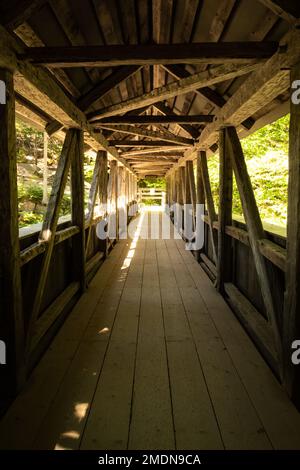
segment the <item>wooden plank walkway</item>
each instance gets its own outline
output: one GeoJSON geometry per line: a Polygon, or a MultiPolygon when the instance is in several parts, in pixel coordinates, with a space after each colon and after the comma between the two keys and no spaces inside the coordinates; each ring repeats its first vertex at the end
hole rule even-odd
{"type": "MultiPolygon", "coordinates": [[[[150,231],[147,212],[135,220],[135,238],[119,242],[94,278],[87,293],[82,296],[32,375],[25,389],[18,397],[0,423],[0,449],[247,449],[300,449],[300,415],[290,401],[221,296],[216,292],[210,281],[185,246],[182,240],[142,239],[142,235],[150,231]]],[[[158,225],[151,231],[159,235],[158,225]]]]}

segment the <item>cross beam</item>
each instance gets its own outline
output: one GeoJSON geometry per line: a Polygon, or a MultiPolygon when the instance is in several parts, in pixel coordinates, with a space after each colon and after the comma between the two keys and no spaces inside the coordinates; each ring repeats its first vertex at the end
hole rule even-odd
{"type": "Polygon", "coordinates": [[[213,122],[214,116],[212,115],[176,115],[174,114],[165,116],[163,115],[137,115],[115,116],[99,119],[92,121],[93,125],[99,124],[101,126],[107,124],[111,125],[120,124],[141,124],[145,125],[156,124],[182,124],[186,123],[193,124],[208,123],[213,122]]]}
{"type": "Polygon", "coordinates": [[[278,43],[269,41],[267,42],[252,42],[192,43],[194,44],[172,44],[124,45],[87,46],[37,47],[30,48],[19,58],[28,60],[36,64],[45,64],[51,67],[108,67],[126,65],[144,65],[189,63],[222,64],[225,62],[245,63],[253,59],[266,59],[273,55],[276,51],[278,47],[278,43]]]}

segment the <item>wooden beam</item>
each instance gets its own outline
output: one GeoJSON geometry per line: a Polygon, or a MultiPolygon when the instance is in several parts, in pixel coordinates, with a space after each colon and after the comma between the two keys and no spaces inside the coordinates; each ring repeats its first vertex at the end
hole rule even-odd
{"type": "MultiPolygon", "coordinates": [[[[253,115],[268,103],[276,98],[282,93],[288,90],[290,85],[290,68],[295,65],[300,61],[300,31],[296,29],[292,29],[284,36],[280,42],[281,49],[256,71],[251,74],[238,89],[236,93],[231,97],[216,116],[215,121],[207,125],[195,145],[195,148],[202,149],[208,149],[217,142],[219,129],[225,125],[231,125],[238,127],[249,115],[253,115]]],[[[178,165],[183,165],[186,161],[195,157],[193,154],[194,150],[188,150],[182,158],[178,161],[178,165]]]]}
{"type": "Polygon", "coordinates": [[[231,160],[241,201],[246,224],[248,231],[249,241],[253,256],[256,270],[260,283],[261,291],[265,306],[268,319],[273,332],[278,357],[279,367],[282,375],[282,347],[278,324],[268,275],[264,258],[259,249],[258,240],[265,238],[263,227],[257,206],[250,178],[248,172],[242,148],[235,128],[229,126],[226,131],[228,138],[228,142],[231,160]]]}
{"type": "Polygon", "coordinates": [[[292,1],[268,0],[259,0],[261,3],[282,19],[293,25],[299,24],[299,6],[296,2],[292,1]]]}
{"type": "MultiPolygon", "coordinates": [[[[113,125],[120,124],[142,124],[147,125],[154,124],[194,124],[209,123],[213,121],[215,115],[176,115],[174,112],[173,114],[163,115],[136,115],[114,116],[106,118],[100,119],[92,120],[92,125],[99,125],[103,126],[107,124],[113,125]]],[[[167,109],[166,113],[168,113],[172,110],[169,108],[164,108],[167,109]]],[[[158,103],[157,109],[160,111],[158,103]]]]}
{"type": "Polygon", "coordinates": [[[26,342],[26,347],[27,353],[30,349],[30,345],[32,338],[36,321],[39,315],[49,270],[49,268],[55,241],[55,234],[58,221],[60,205],[62,200],[72,159],[76,148],[76,131],[72,129],[67,132],[61,155],[58,164],[57,169],[53,183],[52,189],[39,240],[47,242],[47,247],[43,256],[41,271],[34,299],[31,315],[28,326],[26,342]]]}
{"type": "Polygon", "coordinates": [[[156,163],[160,163],[173,164],[177,162],[177,159],[170,159],[164,158],[166,159],[160,159],[155,157],[151,158],[152,157],[146,158],[142,158],[140,157],[136,159],[128,159],[128,162],[132,165],[134,166],[137,163],[150,163],[151,165],[151,162],[156,163]]]}
{"type": "Polygon", "coordinates": [[[0,340],[4,342],[6,353],[5,364],[0,365],[1,396],[5,401],[13,398],[22,385],[25,379],[24,368],[24,323],[22,303],[22,295],[20,261],[20,252],[18,230],[18,205],[15,122],[15,102],[13,80],[13,74],[9,71],[0,69],[0,80],[6,86],[1,88],[5,95],[6,105],[1,100],[0,107],[0,189],[0,290],[1,294],[0,311],[0,340]]]}
{"type": "Polygon", "coordinates": [[[183,156],[183,151],[182,147],[165,147],[162,151],[162,147],[156,147],[154,148],[145,148],[141,149],[131,150],[127,152],[122,152],[122,157],[126,159],[129,157],[143,155],[150,155],[165,156],[172,155],[170,156],[175,156],[179,158],[183,156]]]}
{"type": "Polygon", "coordinates": [[[135,135],[150,138],[150,139],[157,140],[179,144],[193,145],[194,141],[180,136],[175,135],[175,134],[152,131],[134,126],[118,125],[119,126],[106,124],[100,127],[103,129],[113,130],[114,132],[118,132],[126,134],[135,135]]]}
{"type": "Polygon", "coordinates": [[[219,292],[224,293],[224,283],[232,281],[232,239],[226,235],[226,225],[232,225],[232,206],[233,176],[232,165],[228,149],[228,140],[226,127],[220,130],[219,147],[219,200],[218,223],[218,245],[217,268],[217,273],[216,286],[219,292]]]}
{"type": "Polygon", "coordinates": [[[76,141],[75,144],[75,151],[71,161],[71,179],[72,201],[72,225],[78,226],[80,230],[78,234],[74,235],[72,242],[72,252],[73,266],[72,270],[74,277],[73,281],[79,281],[81,292],[84,292],[86,288],[86,278],[85,235],[85,207],[84,168],[83,134],[83,131],[76,129],[75,134],[76,141]]]}
{"type": "Polygon", "coordinates": [[[9,29],[14,30],[23,23],[28,20],[33,13],[44,5],[48,0],[19,0],[13,3],[8,9],[6,7],[4,13],[1,6],[0,14],[1,12],[1,24],[2,24],[9,29]]]}
{"type": "Polygon", "coordinates": [[[17,41],[0,25],[0,41],[1,45],[0,56],[0,66],[11,70],[18,71],[14,76],[15,89],[23,96],[24,95],[34,103],[44,109],[67,128],[78,127],[82,128],[86,133],[85,138],[87,143],[95,150],[104,149],[108,151],[113,157],[126,166],[126,163],[119,155],[116,149],[109,146],[108,142],[101,133],[95,134],[85,115],[73,102],[56,82],[48,71],[42,69],[38,69],[30,64],[18,59],[18,55],[24,52],[25,48],[17,41]]]}
{"type": "MultiPolygon", "coordinates": [[[[223,107],[226,102],[222,95],[221,95],[216,91],[208,87],[196,89],[195,88],[194,92],[211,102],[211,104],[220,108],[223,107]]],[[[163,65],[163,67],[167,73],[173,76],[174,78],[179,79],[187,78],[191,75],[183,66],[179,65],[174,65],[168,64],[170,65],[163,65]]]]}
{"type": "MultiPolygon", "coordinates": [[[[201,207],[199,207],[199,210],[196,206],[196,217],[197,217],[200,211],[204,212],[205,206],[205,194],[203,181],[201,167],[201,155],[199,151],[197,155],[196,166],[196,205],[199,206],[203,206],[201,211],[201,207]]],[[[196,258],[199,263],[200,259],[200,256],[201,250],[197,250],[196,257],[196,258]]],[[[197,219],[196,222],[197,224],[197,219]]]]}
{"type": "Polygon", "coordinates": [[[55,120],[53,120],[47,124],[45,128],[45,130],[49,137],[50,137],[54,134],[60,130],[64,127],[63,124],[55,120]]]}
{"type": "Polygon", "coordinates": [[[194,173],[193,161],[189,161],[187,162],[186,163],[186,185],[190,189],[186,190],[186,200],[187,200],[191,201],[189,202],[192,206],[193,218],[194,228],[195,230],[196,214],[196,191],[194,173]]]}
{"type": "Polygon", "coordinates": [[[129,78],[139,70],[141,69],[141,66],[131,65],[126,67],[121,67],[115,71],[106,78],[102,80],[90,90],[79,98],[77,102],[78,107],[83,111],[86,111],[92,104],[97,105],[98,101],[101,99],[114,88],[119,85],[123,81],[129,78]]]}
{"type": "Polygon", "coordinates": [[[243,66],[229,65],[221,65],[202,72],[191,75],[188,77],[155,89],[148,93],[127,100],[122,102],[97,111],[93,114],[101,117],[106,117],[121,114],[134,109],[138,109],[145,106],[149,106],[160,101],[169,99],[182,94],[185,94],[198,88],[211,85],[237,77],[251,72],[257,68],[258,64],[257,63],[243,66]]]}
{"type": "MultiPolygon", "coordinates": [[[[172,109],[164,103],[162,102],[156,102],[153,107],[156,109],[164,115],[168,117],[178,117],[178,115],[174,113],[172,109]]],[[[197,139],[199,136],[199,131],[192,126],[188,124],[183,124],[177,123],[179,127],[189,134],[192,138],[197,139]]]]}
{"type": "Polygon", "coordinates": [[[108,192],[108,196],[110,203],[110,209],[108,223],[108,233],[113,237],[117,239],[118,237],[118,166],[117,161],[110,161],[110,170],[109,179],[108,192]]]}
{"type": "MultiPolygon", "coordinates": [[[[101,156],[99,164],[99,176],[98,180],[99,184],[99,196],[101,211],[105,218],[107,214],[108,192],[108,163],[107,152],[101,152],[101,156]]],[[[106,239],[101,241],[103,251],[106,257],[108,252],[108,238],[104,238],[106,239]]],[[[127,169],[126,168],[126,172],[129,173],[127,169]]]]}
{"type": "Polygon", "coordinates": [[[20,58],[30,61],[35,64],[44,64],[50,67],[57,67],[61,68],[72,67],[111,67],[125,65],[142,65],[191,63],[198,64],[224,64],[225,62],[236,63],[245,63],[252,59],[264,59],[268,58],[275,53],[278,47],[278,43],[274,42],[259,42],[252,41],[248,42],[234,42],[175,44],[119,45],[91,46],[34,47],[27,50],[20,58]]]}
{"type": "MultiPolygon", "coordinates": [[[[210,102],[213,106],[217,106],[218,108],[222,108],[226,104],[226,100],[216,91],[208,87],[202,87],[204,88],[199,88],[193,91],[210,102]]],[[[190,73],[182,66],[178,65],[167,65],[169,66],[164,66],[165,70],[177,79],[181,79],[189,77],[190,73]]],[[[250,129],[254,125],[255,121],[253,118],[248,118],[241,123],[245,129],[250,129]]]]}
{"type": "Polygon", "coordinates": [[[92,225],[91,223],[93,219],[94,215],[94,209],[97,196],[98,192],[99,181],[100,161],[102,156],[105,151],[98,151],[97,154],[95,163],[94,167],[92,180],[89,193],[88,206],[87,222],[88,226],[88,234],[85,249],[85,254],[87,258],[89,250],[90,243],[92,230],[92,225]]]}
{"type": "Polygon", "coordinates": [[[110,140],[109,142],[112,146],[117,147],[157,147],[155,146],[172,148],[173,147],[177,149],[180,148],[186,148],[191,146],[191,144],[181,144],[181,147],[179,147],[179,144],[171,144],[170,142],[166,142],[165,140],[148,141],[142,140],[127,140],[123,139],[125,140],[110,140]]]}
{"type": "Polygon", "coordinates": [[[208,169],[206,152],[201,150],[200,155],[200,159],[198,155],[200,162],[201,172],[206,203],[208,212],[209,222],[209,228],[211,240],[214,261],[216,265],[217,262],[217,239],[216,234],[214,230],[213,224],[217,219],[214,202],[211,189],[210,180],[208,169]]]}
{"type": "Polygon", "coordinates": [[[289,69],[300,60],[300,32],[297,30],[292,30],[281,40],[281,45],[287,47],[284,53],[278,52],[256,71],[251,74],[239,88],[235,94],[231,97],[217,115],[215,121],[204,129],[197,144],[198,148],[208,148],[218,140],[218,132],[220,127],[225,124],[237,127],[246,118],[254,114],[279,95],[288,89],[290,85],[289,76],[289,69]]]}
{"type": "MultiPolygon", "coordinates": [[[[300,207],[299,205],[300,197],[300,109],[299,104],[294,104],[291,99],[290,108],[291,112],[289,136],[289,170],[288,193],[287,246],[286,273],[285,281],[286,287],[284,302],[283,325],[284,370],[284,383],[289,395],[296,400],[299,407],[299,373],[296,366],[291,362],[292,344],[294,340],[299,340],[300,336],[299,311],[300,311],[300,291],[299,287],[300,275],[300,207]]],[[[291,71],[291,83],[300,78],[300,62],[291,71]]]]}

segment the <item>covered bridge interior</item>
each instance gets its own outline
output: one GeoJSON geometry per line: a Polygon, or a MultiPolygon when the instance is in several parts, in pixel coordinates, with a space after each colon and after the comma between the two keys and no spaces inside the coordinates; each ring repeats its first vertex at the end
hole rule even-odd
{"type": "MultiPolygon", "coordinates": [[[[237,449],[300,448],[300,369],[291,360],[294,342],[300,339],[300,110],[297,97],[291,101],[291,94],[300,85],[300,5],[294,1],[272,0],[1,0],[0,11],[0,339],[6,353],[6,362],[0,365],[0,444],[1,448],[54,449],[237,449]],[[286,233],[273,233],[262,223],[239,139],[290,112],[288,219],[286,233]],[[64,141],[42,228],[19,234],[18,215],[15,126],[16,115],[64,141]],[[139,212],[137,181],[145,176],[166,177],[169,214],[176,223],[175,234],[182,233],[175,216],[192,206],[195,225],[198,205],[205,204],[205,245],[195,252],[187,251],[183,239],[142,239],[140,232],[154,223],[151,211],[139,212]],[[120,233],[101,241],[97,236],[97,224],[113,214],[135,225],[134,238],[125,240],[120,233]],[[97,152],[87,211],[84,202],[83,153],[88,146],[97,152]],[[220,165],[219,208],[214,206],[207,165],[211,154],[218,152],[220,165]],[[70,219],[59,219],[60,206],[69,173],[72,187],[72,213],[70,219]],[[232,213],[233,174],[237,184],[245,220],[234,220],[232,213]],[[98,196],[104,211],[97,213],[95,203],[98,196]]],[[[161,212],[159,225],[169,216],[161,212]]]]}

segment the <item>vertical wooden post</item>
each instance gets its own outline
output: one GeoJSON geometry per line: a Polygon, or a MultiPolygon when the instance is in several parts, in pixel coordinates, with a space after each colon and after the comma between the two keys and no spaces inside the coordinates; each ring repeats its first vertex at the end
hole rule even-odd
{"type": "Polygon", "coordinates": [[[235,127],[227,127],[228,142],[230,147],[230,155],[235,175],[249,237],[249,241],[253,256],[257,274],[260,282],[261,291],[265,306],[269,322],[272,328],[278,356],[279,368],[280,375],[282,375],[282,345],[278,325],[278,319],[277,319],[265,262],[265,259],[259,250],[258,241],[265,237],[263,228],[256,202],[250,178],[248,172],[242,148],[235,127]]]}
{"type": "Polygon", "coordinates": [[[186,194],[185,183],[185,166],[184,168],[183,166],[179,168],[180,180],[180,186],[181,192],[180,199],[183,206],[185,203],[186,194]]]}
{"type": "Polygon", "coordinates": [[[189,219],[188,219],[191,206],[191,201],[192,203],[191,196],[190,181],[189,174],[190,162],[192,165],[192,162],[187,161],[185,166],[184,177],[184,190],[185,194],[184,199],[184,221],[185,237],[189,238],[191,235],[189,228],[192,232],[192,226],[189,227],[189,219]]]}
{"type": "Polygon", "coordinates": [[[181,210],[180,205],[180,197],[181,193],[180,180],[180,174],[179,169],[178,167],[175,171],[174,180],[174,224],[176,227],[177,231],[179,231],[180,213],[181,210]]]}
{"type": "Polygon", "coordinates": [[[53,183],[52,190],[39,239],[42,241],[47,242],[47,246],[43,256],[41,271],[34,300],[31,315],[28,326],[26,337],[26,353],[27,359],[29,355],[32,337],[36,321],[39,315],[43,298],[53,250],[54,246],[55,236],[58,221],[60,205],[62,200],[67,180],[72,157],[76,151],[76,130],[70,128],[66,135],[62,151],[58,164],[57,169],[53,183]]]}
{"type": "Polygon", "coordinates": [[[133,203],[132,202],[132,176],[130,172],[129,177],[129,185],[128,190],[129,204],[133,203]]]}
{"type": "Polygon", "coordinates": [[[126,167],[125,169],[125,201],[126,207],[127,219],[128,221],[129,209],[129,171],[126,167]]]}
{"type": "Polygon", "coordinates": [[[48,162],[47,164],[48,156],[48,135],[46,131],[44,131],[43,136],[44,137],[43,142],[43,196],[42,203],[45,205],[49,204],[48,203],[48,162]]]}
{"type": "Polygon", "coordinates": [[[100,163],[102,157],[103,151],[98,151],[97,154],[93,174],[92,180],[89,193],[88,206],[87,223],[88,223],[86,247],[85,251],[87,257],[88,255],[90,242],[91,238],[92,230],[92,223],[94,216],[94,212],[99,186],[100,163]]]}
{"type": "Polygon", "coordinates": [[[209,222],[209,227],[211,239],[213,254],[214,260],[216,264],[217,261],[216,251],[217,243],[217,239],[213,225],[217,218],[212,194],[207,163],[207,157],[205,151],[201,151],[200,153],[201,175],[202,173],[203,184],[207,206],[209,222]]]}
{"type": "Polygon", "coordinates": [[[186,162],[185,171],[185,185],[184,183],[185,196],[184,201],[185,199],[185,204],[191,204],[192,202],[190,185],[190,181],[189,174],[190,164],[192,164],[191,160],[186,162]]]}
{"type": "Polygon", "coordinates": [[[186,165],[187,167],[186,171],[187,171],[188,180],[190,188],[190,195],[191,203],[193,207],[193,213],[195,217],[196,211],[196,188],[195,183],[194,170],[193,161],[187,161],[186,165]]]}
{"type": "Polygon", "coordinates": [[[112,234],[118,240],[118,213],[117,215],[118,209],[118,174],[117,176],[118,169],[118,165],[116,160],[110,160],[110,187],[111,195],[110,193],[111,198],[110,211],[110,227],[114,229],[112,234]]]}
{"type": "MultiPolygon", "coordinates": [[[[98,151],[99,159],[99,167],[98,184],[99,192],[100,212],[103,217],[107,217],[108,189],[108,168],[107,164],[108,160],[106,151],[98,151]]],[[[108,251],[108,241],[107,237],[103,240],[101,240],[100,247],[101,251],[103,252],[106,258],[108,251]]]]}
{"type": "Polygon", "coordinates": [[[224,293],[224,283],[231,281],[232,271],[232,239],[226,235],[226,225],[232,225],[232,207],[233,175],[232,165],[230,157],[228,153],[227,132],[226,128],[220,129],[219,148],[219,200],[218,223],[218,246],[217,269],[217,275],[216,286],[219,292],[224,293]]]}
{"type": "MultiPolygon", "coordinates": [[[[199,205],[205,206],[205,195],[203,181],[201,167],[201,154],[199,151],[197,154],[197,168],[196,179],[197,177],[196,184],[196,204],[199,205]]],[[[196,256],[197,260],[200,261],[200,254],[201,250],[198,250],[196,256]]],[[[198,213],[200,212],[199,210],[198,213]]]]}
{"type": "Polygon", "coordinates": [[[126,210],[125,199],[125,170],[124,166],[119,166],[118,169],[118,222],[119,224],[118,229],[119,237],[121,234],[121,238],[125,236],[126,230],[126,213],[125,208],[126,210]]]}
{"type": "Polygon", "coordinates": [[[178,205],[177,204],[178,216],[178,222],[179,224],[177,228],[180,234],[182,235],[183,226],[184,222],[184,213],[185,191],[185,176],[184,174],[185,170],[183,167],[179,167],[178,174],[178,193],[177,197],[178,197],[177,201],[178,205]]]}
{"type": "Polygon", "coordinates": [[[83,139],[83,131],[77,129],[75,130],[76,136],[76,140],[75,151],[71,161],[71,174],[72,196],[72,224],[79,226],[80,232],[74,236],[72,240],[73,258],[73,270],[74,278],[80,282],[81,291],[83,292],[86,288],[86,274],[85,267],[86,263],[85,252],[85,216],[84,201],[85,197],[84,190],[84,162],[83,139]]]}
{"type": "MultiPolygon", "coordinates": [[[[291,360],[293,341],[300,339],[300,104],[294,104],[291,100],[290,107],[289,153],[288,206],[287,231],[287,254],[285,279],[286,289],[284,299],[283,330],[284,375],[284,384],[291,398],[295,400],[298,407],[300,406],[300,381],[299,366],[293,364],[291,360]]],[[[291,83],[300,79],[300,62],[291,71],[291,83]]]]}
{"type": "Polygon", "coordinates": [[[12,72],[0,68],[0,80],[5,84],[6,94],[6,104],[0,104],[0,226],[0,340],[5,343],[6,357],[6,365],[0,365],[1,398],[11,399],[22,385],[25,379],[24,354],[24,320],[22,310],[22,295],[20,265],[20,254],[18,228],[17,168],[16,161],[15,114],[15,101],[12,72]]]}

